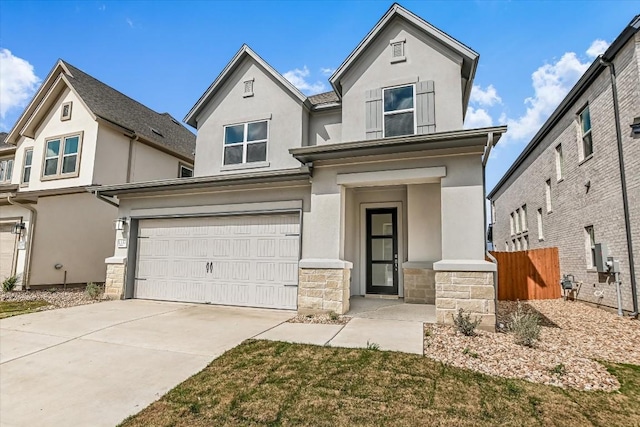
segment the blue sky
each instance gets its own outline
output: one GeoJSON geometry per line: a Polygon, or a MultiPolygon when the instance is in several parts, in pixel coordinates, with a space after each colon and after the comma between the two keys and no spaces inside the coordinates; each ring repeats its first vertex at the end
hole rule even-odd
{"type": "MultiPolygon", "coordinates": [[[[61,58],[155,110],[182,119],[243,43],[247,43],[261,56],[308,94],[329,90],[328,74],[340,64],[392,4],[388,1],[351,2],[313,1],[261,2],[257,1],[147,2],[74,1],[18,2],[2,0],[0,8],[0,130],[9,130],[57,59],[61,58]]],[[[405,1],[402,5],[480,53],[474,91],[467,118],[466,127],[506,124],[510,127],[508,136],[501,141],[488,165],[487,185],[490,190],[595,56],[614,39],[640,10],[640,1],[542,2],[509,1],[427,2],[405,1]]]]}

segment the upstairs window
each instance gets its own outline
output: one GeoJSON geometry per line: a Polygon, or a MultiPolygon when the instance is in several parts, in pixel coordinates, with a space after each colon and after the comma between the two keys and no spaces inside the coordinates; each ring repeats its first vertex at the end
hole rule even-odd
{"type": "Polygon", "coordinates": [[[557,145],[555,150],[556,164],[556,168],[557,180],[559,181],[563,179],[564,175],[563,176],[564,162],[563,153],[561,144],[557,145]]]}
{"type": "Polygon", "coordinates": [[[32,165],[33,155],[33,149],[26,149],[25,152],[23,172],[21,182],[22,184],[26,185],[29,183],[30,179],[32,165]]]}
{"type": "Polygon", "coordinates": [[[4,183],[11,182],[13,169],[13,163],[14,163],[13,159],[6,159],[0,161],[0,183],[4,183]]]}
{"type": "Polygon", "coordinates": [[[523,205],[521,209],[520,209],[522,232],[527,232],[528,230],[527,211],[526,205],[523,205]]]}
{"type": "Polygon", "coordinates": [[[224,150],[223,165],[233,165],[266,161],[267,146],[268,138],[268,121],[253,122],[229,126],[225,126],[224,131],[224,150]]]}
{"type": "Polygon", "coordinates": [[[415,89],[414,85],[408,85],[399,87],[383,89],[383,115],[384,137],[390,137],[408,135],[412,135],[416,133],[415,106],[415,89]]]}
{"type": "Polygon", "coordinates": [[[544,240],[543,229],[543,223],[542,208],[541,208],[537,210],[537,222],[538,234],[538,238],[539,242],[544,240]]]}
{"type": "Polygon", "coordinates": [[[79,152],[81,141],[81,135],[76,134],[59,138],[47,140],[45,144],[45,152],[43,173],[43,177],[49,178],[73,176],[77,176],[79,164],[79,152]]]}
{"type": "Polygon", "coordinates": [[[582,150],[583,158],[587,158],[589,156],[593,153],[593,148],[591,128],[591,123],[589,107],[587,106],[579,115],[580,128],[582,141],[582,150]]]}
{"type": "Polygon", "coordinates": [[[546,207],[547,213],[553,212],[552,211],[551,188],[551,180],[547,180],[545,183],[545,193],[546,207]]]}
{"type": "Polygon", "coordinates": [[[594,230],[593,226],[586,226],[585,229],[585,242],[587,258],[587,268],[591,269],[596,266],[595,240],[594,230]]]}

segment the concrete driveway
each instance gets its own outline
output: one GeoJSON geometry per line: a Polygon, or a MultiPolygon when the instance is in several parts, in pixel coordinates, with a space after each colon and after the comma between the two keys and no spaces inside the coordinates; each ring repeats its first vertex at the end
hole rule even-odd
{"type": "Polygon", "coordinates": [[[294,312],[132,300],[115,301],[35,313],[0,320],[0,426],[113,426],[128,416],[136,413],[178,384],[205,367],[211,360],[245,340],[267,331],[293,316],[294,312]]]}

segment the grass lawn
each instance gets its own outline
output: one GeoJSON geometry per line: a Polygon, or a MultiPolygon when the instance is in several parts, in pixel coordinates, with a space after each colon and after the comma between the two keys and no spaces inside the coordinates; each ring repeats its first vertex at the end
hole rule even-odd
{"type": "Polygon", "coordinates": [[[35,311],[37,308],[50,305],[47,301],[41,300],[36,300],[32,301],[0,301],[0,319],[18,315],[25,314],[35,311]]]}
{"type": "Polygon", "coordinates": [[[494,377],[444,365],[421,356],[370,350],[323,347],[264,341],[248,341],[215,360],[206,368],[172,390],[158,401],[123,422],[123,426],[303,425],[326,426],[378,425],[515,426],[544,425],[571,426],[640,426],[640,366],[607,364],[608,369],[619,379],[622,387],[618,393],[583,392],[494,377]]]}

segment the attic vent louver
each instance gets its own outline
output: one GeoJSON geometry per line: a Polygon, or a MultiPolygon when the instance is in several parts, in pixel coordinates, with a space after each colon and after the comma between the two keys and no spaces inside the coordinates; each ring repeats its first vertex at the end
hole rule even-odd
{"type": "Polygon", "coordinates": [[[401,62],[406,60],[405,51],[405,41],[407,41],[404,38],[400,39],[395,39],[390,41],[391,51],[391,63],[401,62]]]}
{"type": "Polygon", "coordinates": [[[253,90],[254,79],[250,79],[243,82],[244,88],[243,98],[244,97],[249,97],[254,95],[253,90]]]}
{"type": "Polygon", "coordinates": [[[158,130],[152,127],[150,127],[151,131],[161,137],[164,137],[164,135],[158,130]]]}

